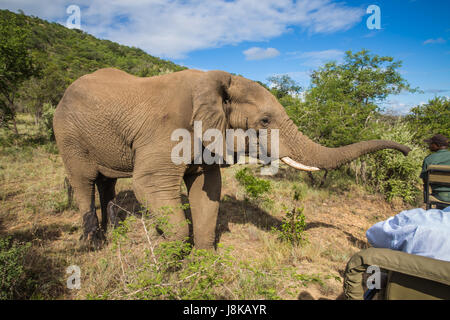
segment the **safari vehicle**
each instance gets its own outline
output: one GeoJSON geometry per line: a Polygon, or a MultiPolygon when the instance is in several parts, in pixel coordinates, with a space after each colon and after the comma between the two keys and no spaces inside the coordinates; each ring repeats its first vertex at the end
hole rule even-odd
{"type": "Polygon", "coordinates": [[[381,300],[450,300],[450,262],[407,253],[400,251],[383,248],[374,248],[372,247],[361,251],[352,256],[346,267],[344,278],[344,294],[346,299],[353,300],[370,300],[374,299],[381,300]],[[368,269],[371,273],[367,273],[368,269]]]}
{"type": "Polygon", "coordinates": [[[427,170],[427,174],[425,179],[424,190],[424,201],[426,204],[426,208],[427,210],[432,208],[432,205],[439,205],[450,206],[450,202],[443,201],[437,197],[432,192],[432,185],[435,184],[446,186],[450,186],[450,166],[446,165],[430,165],[427,170]]]}

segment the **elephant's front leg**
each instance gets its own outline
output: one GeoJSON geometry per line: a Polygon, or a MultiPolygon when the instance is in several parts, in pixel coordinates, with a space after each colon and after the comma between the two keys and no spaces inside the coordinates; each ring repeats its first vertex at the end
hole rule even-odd
{"type": "Polygon", "coordinates": [[[156,217],[157,221],[157,226],[163,233],[166,238],[170,240],[186,240],[189,236],[189,226],[182,206],[180,194],[180,188],[182,173],[178,179],[176,175],[145,174],[133,177],[134,190],[138,201],[156,217]]]}
{"type": "Polygon", "coordinates": [[[194,238],[194,244],[197,249],[213,249],[214,247],[216,226],[219,209],[219,204],[221,192],[221,175],[219,165],[205,166],[201,173],[189,175],[185,175],[184,179],[188,190],[190,207],[192,215],[193,230],[194,238]]]}

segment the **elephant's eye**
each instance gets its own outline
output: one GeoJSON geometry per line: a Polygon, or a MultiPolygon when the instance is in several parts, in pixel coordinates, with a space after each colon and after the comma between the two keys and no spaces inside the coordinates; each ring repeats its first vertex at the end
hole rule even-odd
{"type": "Polygon", "coordinates": [[[268,117],[265,117],[260,120],[262,125],[265,126],[267,126],[269,124],[270,120],[268,117]]]}

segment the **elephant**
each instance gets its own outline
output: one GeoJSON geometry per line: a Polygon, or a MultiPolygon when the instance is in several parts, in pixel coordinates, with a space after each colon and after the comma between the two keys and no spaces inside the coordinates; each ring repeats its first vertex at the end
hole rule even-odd
{"type": "Polygon", "coordinates": [[[168,216],[169,223],[174,226],[171,239],[182,240],[189,237],[189,228],[181,202],[181,186],[183,179],[186,184],[192,219],[193,241],[196,248],[213,249],[215,245],[215,232],[221,193],[221,164],[174,163],[171,159],[171,151],[177,142],[171,140],[171,132],[182,127],[192,133],[194,121],[202,121],[202,130],[216,129],[223,133],[228,129],[279,129],[279,158],[288,165],[300,170],[333,169],[364,154],[387,148],[398,150],[406,156],[410,150],[407,146],[388,140],[369,140],[335,148],[328,148],[316,143],[300,132],[278,101],[266,88],[254,81],[223,71],[202,71],[190,69],[153,77],[137,77],[117,69],[107,67],[81,77],[67,88],[54,113],[53,126],[57,144],[82,217],[83,231],[82,240],[93,242],[104,239],[108,217],[108,204],[115,196],[115,185],[118,178],[131,177],[134,191],[138,202],[157,215],[161,207],[169,207],[173,210],[168,216]],[[97,216],[95,206],[95,184],[98,188],[101,211],[101,225],[97,216]]]}

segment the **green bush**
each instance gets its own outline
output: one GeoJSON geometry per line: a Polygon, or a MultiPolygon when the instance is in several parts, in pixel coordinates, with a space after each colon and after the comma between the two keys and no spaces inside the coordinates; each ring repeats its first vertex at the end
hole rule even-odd
{"type": "Polygon", "coordinates": [[[262,179],[257,178],[253,176],[249,168],[244,168],[236,172],[235,177],[240,184],[244,187],[246,194],[252,199],[256,199],[260,197],[265,193],[271,190],[271,185],[270,181],[262,179]]]}
{"type": "Polygon", "coordinates": [[[368,125],[371,119],[380,115],[381,109],[379,104],[385,100],[388,96],[402,92],[416,92],[401,75],[399,69],[402,63],[392,57],[373,54],[366,50],[362,50],[358,52],[347,51],[342,62],[330,62],[313,71],[311,75],[311,86],[303,92],[303,99],[281,97],[280,102],[286,109],[287,113],[304,134],[316,142],[329,147],[337,147],[353,143],[358,141],[371,139],[371,131],[368,125]]]}
{"type": "Polygon", "coordinates": [[[420,203],[422,195],[422,181],[419,177],[421,170],[423,160],[428,154],[420,144],[420,140],[415,139],[408,123],[399,118],[368,123],[371,131],[372,139],[377,139],[390,140],[407,146],[411,148],[411,152],[406,157],[401,153],[396,150],[386,149],[365,155],[355,160],[351,164],[346,164],[335,170],[330,170],[325,177],[321,172],[309,174],[311,182],[314,187],[322,187],[328,189],[334,193],[338,193],[351,190],[353,184],[358,184],[365,187],[370,191],[380,193],[390,202],[395,198],[399,198],[408,203],[416,205],[420,203]]]}
{"type": "Polygon", "coordinates": [[[366,171],[367,175],[367,183],[377,191],[383,193],[389,201],[396,197],[402,198],[405,201],[412,204],[417,203],[422,193],[422,183],[419,177],[423,160],[427,154],[416,142],[413,138],[413,134],[406,123],[399,120],[394,125],[380,124],[374,127],[374,132],[378,135],[380,139],[392,140],[410,147],[412,150],[407,157],[396,151],[387,149],[376,152],[364,157],[362,161],[366,161],[367,165],[366,171]]]}
{"type": "Polygon", "coordinates": [[[128,288],[136,292],[135,298],[140,299],[196,299],[216,299],[215,290],[219,289],[226,276],[226,269],[231,263],[231,258],[228,253],[220,254],[206,250],[199,250],[191,247],[188,243],[181,241],[172,241],[162,243],[156,248],[154,252],[148,250],[145,258],[142,263],[136,271],[128,288]]]}
{"type": "MultiPolygon", "coordinates": [[[[124,220],[112,232],[113,250],[118,252],[119,257],[127,255],[127,251],[134,240],[130,236],[140,224],[148,241],[148,246],[145,250],[145,255],[136,262],[124,269],[124,293],[127,298],[139,299],[217,299],[221,288],[221,284],[226,280],[228,275],[227,271],[233,262],[230,254],[231,248],[222,249],[220,253],[192,248],[191,244],[186,241],[164,241],[156,244],[151,243],[149,231],[161,224],[160,219],[144,214],[141,219],[131,216],[124,220]]],[[[219,243],[218,248],[223,247],[219,243]]],[[[167,211],[168,207],[163,209],[167,211]]]]}
{"type": "Polygon", "coordinates": [[[27,288],[30,284],[27,278],[26,271],[24,265],[24,260],[27,254],[31,244],[21,244],[13,243],[10,238],[0,238],[0,300],[15,299],[22,297],[22,292],[27,290],[27,288]]]}
{"type": "Polygon", "coordinates": [[[429,100],[426,104],[419,105],[411,109],[411,113],[405,117],[416,139],[421,143],[424,138],[428,138],[439,133],[444,135],[450,138],[450,98],[446,97],[435,97],[429,100]]]}
{"type": "Polygon", "coordinates": [[[53,141],[55,140],[55,137],[53,129],[53,118],[55,110],[56,109],[52,104],[48,103],[44,103],[42,112],[41,123],[40,123],[45,137],[50,140],[53,141]]]}

